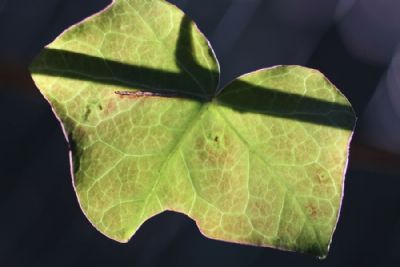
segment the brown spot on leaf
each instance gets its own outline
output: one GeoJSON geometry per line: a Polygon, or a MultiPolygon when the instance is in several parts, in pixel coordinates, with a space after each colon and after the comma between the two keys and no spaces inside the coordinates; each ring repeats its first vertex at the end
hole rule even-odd
{"type": "Polygon", "coordinates": [[[318,208],[315,204],[311,203],[308,203],[305,207],[308,215],[313,219],[315,219],[319,216],[319,212],[318,208]]]}
{"type": "Polygon", "coordinates": [[[116,109],[116,104],[114,100],[110,100],[106,105],[105,109],[104,110],[105,115],[109,115],[113,113],[116,109]]]}
{"type": "Polygon", "coordinates": [[[194,150],[203,150],[204,148],[205,143],[203,137],[200,137],[196,138],[195,144],[194,148],[196,149],[194,150]]]}
{"type": "Polygon", "coordinates": [[[83,128],[85,127],[76,127],[73,132],[73,138],[71,139],[80,140],[85,137],[86,133],[85,129],[83,128]]]}
{"type": "Polygon", "coordinates": [[[315,180],[316,180],[318,184],[326,184],[328,180],[327,179],[326,175],[322,173],[317,173],[315,176],[315,180]]]}
{"type": "Polygon", "coordinates": [[[84,115],[83,116],[83,120],[86,121],[87,121],[90,114],[92,110],[91,109],[90,105],[87,105],[85,111],[84,115]]]}

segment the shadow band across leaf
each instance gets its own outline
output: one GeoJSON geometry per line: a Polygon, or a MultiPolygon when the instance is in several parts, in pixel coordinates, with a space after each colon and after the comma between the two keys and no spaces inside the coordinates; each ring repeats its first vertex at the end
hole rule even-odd
{"type": "Polygon", "coordinates": [[[256,113],[298,121],[348,130],[353,130],[354,118],[351,106],[327,101],[302,95],[283,92],[275,88],[269,88],[249,83],[239,79],[222,90],[216,90],[215,95],[200,94],[190,90],[187,81],[187,70],[199,76],[220,75],[217,73],[213,73],[199,65],[193,57],[193,42],[190,32],[190,20],[184,16],[181,24],[175,52],[175,58],[176,64],[179,68],[180,72],[173,72],[128,64],[108,59],[65,50],[46,48],[41,52],[40,58],[45,59],[45,67],[38,67],[35,63],[31,68],[32,74],[41,74],[58,77],[62,77],[130,88],[133,92],[138,90],[168,97],[185,98],[201,102],[216,101],[220,105],[226,106],[243,113],[249,112],[256,113]],[[225,90],[229,86],[229,93],[225,90]]]}

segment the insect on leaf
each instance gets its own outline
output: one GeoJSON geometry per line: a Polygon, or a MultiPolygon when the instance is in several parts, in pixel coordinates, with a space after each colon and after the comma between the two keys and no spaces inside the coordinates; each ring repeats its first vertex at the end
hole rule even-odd
{"type": "Polygon", "coordinates": [[[355,119],[351,106],[345,97],[318,71],[298,66],[278,66],[250,73],[238,78],[222,89],[218,91],[219,67],[209,43],[196,26],[181,10],[163,0],[116,0],[111,6],[67,30],[43,50],[31,66],[32,77],[60,120],[70,144],[74,188],[83,211],[92,224],[102,233],[120,242],[127,242],[147,219],[165,210],[172,210],[186,214],[195,221],[203,235],[215,239],[309,253],[322,257],[326,255],[340,210],[349,144],[355,119]]]}

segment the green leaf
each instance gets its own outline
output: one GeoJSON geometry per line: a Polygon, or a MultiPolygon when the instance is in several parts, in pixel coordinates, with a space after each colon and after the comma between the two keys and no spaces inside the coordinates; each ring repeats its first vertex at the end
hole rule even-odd
{"type": "Polygon", "coordinates": [[[279,66],[254,72],[238,78],[223,89],[218,91],[219,67],[209,43],[193,22],[174,6],[162,0],[118,0],[106,10],[70,28],[43,50],[31,66],[32,76],[37,86],[52,106],[62,125],[70,144],[74,185],[82,210],[93,225],[104,234],[121,242],[127,242],[145,220],[165,210],[182,212],[195,220],[201,232],[208,237],[220,240],[299,251],[321,256],[326,255],[338,217],[342,197],[349,143],[355,119],[350,104],[342,94],[318,71],[298,66],[279,66]]]}

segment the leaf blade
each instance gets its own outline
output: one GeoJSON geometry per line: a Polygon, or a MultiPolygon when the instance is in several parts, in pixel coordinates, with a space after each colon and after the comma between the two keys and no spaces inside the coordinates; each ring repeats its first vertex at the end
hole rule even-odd
{"type": "Polygon", "coordinates": [[[350,137],[354,124],[354,117],[350,104],[324,76],[316,71],[296,66],[281,66],[252,73],[238,78],[213,98],[219,75],[219,67],[208,42],[193,23],[178,9],[161,0],[118,0],[106,11],[68,30],[39,55],[31,67],[32,77],[61,120],[71,143],[74,172],[74,186],[83,211],[94,226],[104,234],[125,243],[147,219],[165,210],[173,210],[185,213],[195,220],[201,231],[208,237],[228,241],[300,251],[322,256],[326,255],[339,212],[350,137]],[[100,49],[105,42],[98,35],[98,29],[112,29],[106,55],[100,49]],[[120,49],[120,45],[127,43],[130,50],[120,49]],[[139,56],[132,56],[132,49],[138,49],[139,56]],[[165,44],[159,44],[164,35],[168,40],[165,44]],[[147,45],[141,47],[144,38],[147,45]]]}

